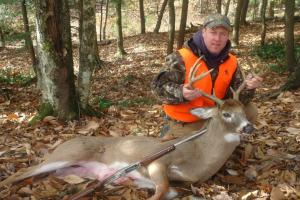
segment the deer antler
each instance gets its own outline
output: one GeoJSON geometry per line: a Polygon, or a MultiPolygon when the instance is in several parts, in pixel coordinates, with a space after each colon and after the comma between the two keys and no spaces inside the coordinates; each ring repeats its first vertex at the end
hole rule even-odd
{"type": "Polygon", "coordinates": [[[201,65],[202,63],[199,64],[200,60],[204,57],[203,55],[199,57],[195,62],[191,68],[189,74],[189,81],[188,86],[192,88],[194,88],[193,85],[196,81],[200,80],[210,73],[210,72],[214,70],[212,69],[211,69],[208,71],[199,75],[200,76],[196,76],[196,73],[198,69],[201,65]]]}
{"type": "MultiPolygon", "coordinates": [[[[231,92],[232,91],[233,95],[233,99],[239,100],[239,96],[241,91],[246,87],[246,76],[244,72],[241,67],[239,67],[242,75],[243,81],[242,83],[236,91],[233,90],[234,89],[230,87],[231,92]]],[[[247,53],[245,56],[247,63],[250,67],[250,73],[253,77],[255,75],[254,70],[254,68],[248,57],[247,53]]]]}
{"type": "MultiPolygon", "coordinates": [[[[197,59],[191,68],[189,74],[189,81],[188,86],[192,88],[194,88],[193,85],[196,81],[200,80],[209,74],[215,69],[213,68],[211,69],[206,72],[203,73],[197,76],[196,77],[196,73],[198,69],[201,65],[202,63],[199,64],[200,61],[203,57],[203,55],[197,59]]],[[[221,105],[225,102],[215,96],[215,92],[213,90],[213,95],[210,95],[206,93],[201,90],[197,90],[201,93],[201,95],[213,101],[219,105],[221,105]]]]}

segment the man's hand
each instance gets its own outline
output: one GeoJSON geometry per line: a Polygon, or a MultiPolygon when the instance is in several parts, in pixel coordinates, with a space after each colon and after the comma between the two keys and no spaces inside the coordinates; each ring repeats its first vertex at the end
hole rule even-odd
{"type": "Polygon", "coordinates": [[[256,75],[249,74],[246,78],[246,88],[249,89],[254,89],[261,86],[263,80],[264,79],[256,75]]]}
{"type": "Polygon", "coordinates": [[[183,96],[185,99],[190,101],[201,96],[202,96],[198,89],[195,89],[190,86],[186,85],[184,85],[183,88],[183,96]]]}

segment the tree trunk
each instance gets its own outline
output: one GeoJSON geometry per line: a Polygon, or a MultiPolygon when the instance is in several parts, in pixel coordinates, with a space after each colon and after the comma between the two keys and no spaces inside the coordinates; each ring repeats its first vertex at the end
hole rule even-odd
{"type": "Polygon", "coordinates": [[[241,22],[240,20],[241,25],[247,25],[247,20],[246,22],[247,14],[248,10],[249,0],[244,0],[242,5],[241,14],[241,20],[240,18],[241,22]]]}
{"type": "Polygon", "coordinates": [[[102,31],[103,17],[103,8],[104,0],[101,0],[100,5],[100,17],[99,32],[99,41],[102,41],[103,36],[102,35],[102,31]]]}
{"type": "Polygon", "coordinates": [[[0,49],[1,51],[4,47],[5,49],[5,42],[4,35],[1,25],[0,27],[0,49]]]}
{"type": "Polygon", "coordinates": [[[268,17],[271,19],[275,18],[274,17],[274,0],[270,0],[269,2],[268,17]]]}
{"type": "Polygon", "coordinates": [[[24,28],[25,36],[25,44],[26,48],[29,52],[32,63],[32,66],[35,73],[37,73],[36,64],[37,66],[37,61],[35,55],[33,44],[31,37],[31,33],[29,29],[29,26],[27,13],[26,4],[26,0],[22,0],[21,3],[23,19],[24,28]]]}
{"type": "Polygon", "coordinates": [[[285,3],[285,53],[286,51],[285,57],[286,63],[288,67],[290,72],[293,72],[296,64],[295,52],[294,41],[294,21],[295,5],[295,1],[291,0],[286,0],[285,3]]]}
{"type": "Polygon", "coordinates": [[[265,17],[267,2],[267,0],[262,0],[262,5],[260,10],[261,10],[260,16],[261,20],[261,24],[262,28],[261,33],[261,45],[264,45],[265,44],[266,30],[266,21],[265,17]]]}
{"type": "Polygon", "coordinates": [[[168,2],[168,0],[164,0],[161,7],[158,17],[156,25],[154,31],[154,33],[158,33],[160,28],[162,19],[165,11],[166,6],[168,2]]]}
{"type": "Polygon", "coordinates": [[[174,0],[170,0],[168,1],[169,13],[169,22],[168,41],[167,54],[169,54],[173,52],[173,47],[175,35],[175,13],[174,0]]]}
{"type": "Polygon", "coordinates": [[[108,8],[109,2],[109,0],[106,0],[106,4],[105,15],[105,19],[103,29],[103,40],[106,40],[106,29],[108,14],[108,10],[109,6],[108,8]]]}
{"type": "Polygon", "coordinates": [[[188,8],[189,0],[182,0],[182,5],[181,18],[179,31],[177,43],[177,49],[183,48],[182,47],[182,46],[184,42],[185,33],[187,17],[188,13],[188,8]]]}
{"type": "Polygon", "coordinates": [[[96,38],[96,31],[95,27],[96,21],[95,14],[96,0],[80,0],[79,3],[80,22],[79,25],[79,37],[80,41],[79,52],[79,63],[78,86],[78,91],[80,102],[80,107],[87,110],[90,91],[90,87],[93,70],[99,65],[97,55],[99,55],[95,53],[95,49],[97,49],[97,42],[91,38],[96,38]]]}
{"type": "Polygon", "coordinates": [[[53,115],[58,116],[59,119],[73,119],[78,116],[78,111],[74,80],[73,65],[72,49],[70,27],[70,20],[69,9],[67,0],[36,0],[35,3],[36,12],[37,42],[37,52],[39,63],[37,67],[37,72],[38,84],[42,94],[40,115],[40,119],[44,117],[43,115],[53,115]]]}
{"type": "Polygon", "coordinates": [[[141,30],[141,34],[145,34],[145,20],[144,5],[144,0],[139,0],[139,4],[140,16],[141,30]]]}
{"type": "Polygon", "coordinates": [[[122,23],[122,14],[121,12],[122,0],[118,0],[115,2],[117,18],[116,22],[117,30],[117,56],[119,56],[121,57],[126,54],[126,53],[123,46],[123,40],[122,23]]]}
{"type": "Polygon", "coordinates": [[[226,17],[228,14],[229,8],[231,0],[227,0],[224,14],[226,17]]]}
{"type": "Polygon", "coordinates": [[[234,20],[233,35],[232,45],[233,47],[238,46],[239,42],[239,37],[240,21],[241,11],[243,0],[238,0],[237,3],[236,11],[234,20]]]}
{"type": "Polygon", "coordinates": [[[253,10],[252,17],[252,21],[255,21],[257,13],[257,0],[254,0],[253,5],[253,10]]]}
{"type": "Polygon", "coordinates": [[[217,13],[220,13],[221,15],[222,1],[223,0],[217,0],[217,13]]]}

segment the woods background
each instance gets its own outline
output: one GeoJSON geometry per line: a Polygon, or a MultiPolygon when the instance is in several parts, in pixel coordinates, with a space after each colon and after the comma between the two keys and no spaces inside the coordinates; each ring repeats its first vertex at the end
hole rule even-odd
{"type": "MultiPolygon", "coordinates": [[[[80,0],[76,1],[42,0],[0,0],[0,176],[1,180],[20,169],[39,163],[43,155],[51,151],[59,144],[68,139],[81,135],[102,135],[111,136],[142,135],[157,137],[164,121],[160,103],[155,99],[150,90],[150,84],[154,76],[163,68],[165,55],[179,48],[201,25],[205,16],[211,13],[220,12],[230,18],[233,28],[232,39],[233,53],[237,55],[241,67],[247,72],[253,71],[264,76],[264,86],[258,89],[255,101],[259,109],[259,118],[254,136],[241,145],[221,171],[210,180],[193,188],[182,186],[177,186],[187,191],[187,197],[193,193],[206,199],[300,199],[300,169],[299,163],[300,105],[299,99],[300,73],[300,37],[299,11],[300,1],[286,0],[225,0],[210,1],[206,0],[153,0],[126,1],[114,0],[80,0]]],[[[10,188],[1,189],[0,197],[7,198],[60,199],[86,186],[86,182],[75,178],[68,180],[58,180],[54,178],[31,185],[19,184],[10,188]]],[[[102,198],[111,199],[144,199],[148,197],[149,191],[128,187],[122,187],[108,190],[102,198]]]]}

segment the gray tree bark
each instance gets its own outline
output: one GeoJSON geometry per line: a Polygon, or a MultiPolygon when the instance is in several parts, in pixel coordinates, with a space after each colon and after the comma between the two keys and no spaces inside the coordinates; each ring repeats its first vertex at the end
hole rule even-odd
{"type": "Polygon", "coordinates": [[[227,0],[225,9],[224,14],[226,17],[228,14],[229,8],[231,0],[227,0]]]}
{"type": "Polygon", "coordinates": [[[70,20],[69,9],[67,0],[35,0],[36,16],[37,38],[37,52],[39,63],[37,67],[37,71],[38,85],[42,93],[40,115],[43,111],[45,116],[46,115],[52,114],[56,116],[60,119],[67,119],[65,120],[73,119],[78,116],[78,109],[75,91],[72,50],[70,27],[70,20]]]}
{"type": "Polygon", "coordinates": [[[80,107],[84,109],[88,109],[88,104],[90,93],[90,89],[92,74],[94,70],[99,64],[98,55],[95,51],[97,48],[97,42],[95,41],[96,35],[96,25],[95,27],[96,21],[95,12],[96,4],[96,0],[80,0],[79,3],[80,22],[79,25],[79,37],[80,41],[79,52],[79,63],[78,86],[78,91],[80,102],[80,107]]]}
{"type": "Polygon", "coordinates": [[[266,19],[265,14],[266,12],[267,0],[262,0],[262,3],[260,11],[261,11],[260,15],[261,21],[261,28],[262,26],[261,33],[261,45],[264,45],[265,44],[266,30],[267,29],[266,24],[266,19]]]}
{"type": "Polygon", "coordinates": [[[232,45],[233,47],[238,46],[239,42],[239,37],[240,21],[241,11],[243,0],[238,0],[237,3],[236,11],[234,20],[233,35],[232,45]]]}
{"type": "Polygon", "coordinates": [[[168,1],[169,13],[169,24],[168,37],[168,41],[167,54],[169,54],[173,52],[173,48],[175,35],[175,13],[174,0],[170,0],[168,1]]]}
{"type": "Polygon", "coordinates": [[[126,54],[125,49],[124,51],[123,40],[122,23],[122,14],[121,10],[122,4],[122,0],[117,0],[115,3],[117,18],[116,22],[117,32],[117,56],[119,56],[121,57],[126,54]]]}
{"type": "Polygon", "coordinates": [[[182,47],[182,46],[184,42],[185,32],[187,19],[188,11],[189,0],[182,0],[182,5],[181,18],[179,31],[177,43],[177,49],[183,48],[182,47]]]}
{"type": "Polygon", "coordinates": [[[241,22],[240,20],[241,25],[247,25],[247,23],[246,19],[248,10],[249,0],[244,0],[242,5],[241,14],[241,22]]]}
{"type": "Polygon", "coordinates": [[[103,18],[103,8],[104,0],[101,0],[100,5],[100,16],[99,31],[99,41],[102,41],[103,36],[102,35],[103,18]]]}
{"type": "Polygon", "coordinates": [[[22,12],[24,28],[25,35],[25,45],[27,49],[29,52],[32,64],[33,69],[36,74],[36,69],[37,61],[35,55],[33,44],[31,37],[31,31],[30,33],[28,18],[26,4],[26,0],[22,0],[21,2],[22,12]]]}
{"type": "Polygon", "coordinates": [[[295,1],[293,0],[286,0],[285,3],[285,47],[285,53],[286,51],[285,57],[286,63],[288,67],[290,72],[293,72],[295,69],[296,63],[294,42],[294,21],[295,5],[295,1]]]}
{"type": "Polygon", "coordinates": [[[146,31],[145,24],[145,20],[144,5],[144,0],[139,0],[139,4],[140,16],[141,30],[141,34],[144,34],[146,31]]]}
{"type": "Polygon", "coordinates": [[[217,13],[220,13],[221,15],[222,1],[223,0],[217,0],[217,13]]]}
{"type": "Polygon", "coordinates": [[[4,47],[5,49],[5,42],[4,35],[1,25],[0,27],[0,49],[1,51],[4,47]]]}
{"type": "Polygon", "coordinates": [[[106,0],[106,5],[105,14],[105,18],[103,28],[103,40],[106,40],[106,29],[108,14],[108,10],[109,6],[108,8],[109,2],[109,0],[106,0]]]}
{"type": "Polygon", "coordinates": [[[156,33],[158,33],[160,28],[162,19],[165,11],[166,6],[168,2],[168,0],[164,0],[161,7],[158,17],[157,22],[155,28],[153,32],[156,33]]]}
{"type": "Polygon", "coordinates": [[[268,17],[271,19],[275,18],[274,17],[274,0],[270,0],[269,2],[268,9],[268,17]]]}

